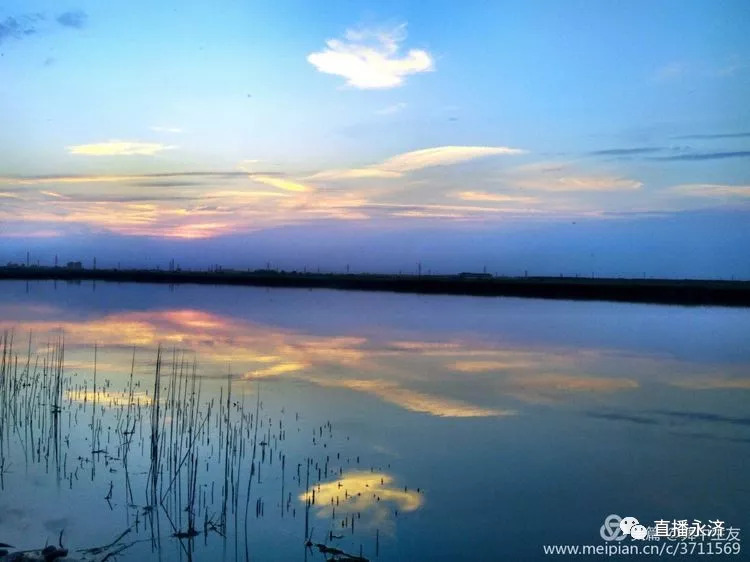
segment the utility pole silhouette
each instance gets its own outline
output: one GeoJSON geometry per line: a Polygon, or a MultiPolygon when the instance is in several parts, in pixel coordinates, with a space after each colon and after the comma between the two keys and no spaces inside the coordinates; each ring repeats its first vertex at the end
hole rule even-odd
{"type": "Polygon", "coordinates": [[[28,251],[27,250],[26,257],[26,266],[29,267],[30,263],[30,255],[28,251]]]}
{"type": "Polygon", "coordinates": [[[58,266],[58,255],[56,254],[54,258],[54,267],[57,268],[58,266]]]}
{"type": "Polygon", "coordinates": [[[418,265],[418,276],[421,277],[422,265],[420,260],[417,265],[418,265]]]}
{"type": "Polygon", "coordinates": [[[96,257],[94,257],[93,260],[93,270],[96,270],[96,257]]]}

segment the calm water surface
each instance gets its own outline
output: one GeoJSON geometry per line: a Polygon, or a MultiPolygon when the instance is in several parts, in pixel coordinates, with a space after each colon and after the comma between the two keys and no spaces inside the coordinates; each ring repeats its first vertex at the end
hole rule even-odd
{"type": "Polygon", "coordinates": [[[249,288],[1,282],[0,287],[0,331],[13,335],[12,350],[7,342],[0,416],[2,487],[0,494],[0,541],[25,549],[56,542],[62,528],[66,545],[73,549],[104,545],[128,529],[122,560],[325,560],[318,550],[304,548],[306,533],[311,540],[376,560],[543,560],[543,544],[604,544],[598,532],[607,514],[629,515],[650,523],[658,519],[723,520],[726,527],[747,529],[750,523],[750,345],[750,312],[744,309],[671,307],[623,304],[249,288]],[[191,540],[171,537],[192,525],[200,534],[191,540]],[[160,371],[158,400],[154,400],[157,363],[160,371]]]}

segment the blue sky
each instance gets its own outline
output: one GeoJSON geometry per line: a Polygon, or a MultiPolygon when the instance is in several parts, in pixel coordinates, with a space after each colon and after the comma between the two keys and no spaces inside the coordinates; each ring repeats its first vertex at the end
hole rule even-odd
{"type": "Polygon", "coordinates": [[[750,5],[746,2],[239,2],[62,2],[10,1],[0,11],[0,262],[18,258],[31,248],[41,261],[58,254],[134,255],[143,264],[179,253],[185,263],[202,266],[207,249],[217,262],[255,267],[269,258],[293,268],[316,263],[334,270],[353,260],[362,269],[401,269],[432,247],[429,259],[437,271],[476,266],[465,255],[501,271],[527,269],[552,274],[575,262],[575,274],[589,270],[593,246],[607,260],[597,273],[750,277],[750,183],[750,5]],[[680,251],[680,241],[695,240],[702,250],[680,251]]]}

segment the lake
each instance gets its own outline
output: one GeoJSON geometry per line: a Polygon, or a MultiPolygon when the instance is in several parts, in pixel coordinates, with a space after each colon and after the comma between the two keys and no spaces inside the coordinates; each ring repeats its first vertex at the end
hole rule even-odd
{"type": "Polygon", "coordinates": [[[544,545],[623,545],[633,541],[604,541],[601,529],[608,515],[631,516],[648,526],[658,520],[715,522],[744,531],[750,522],[750,344],[750,310],[740,309],[264,288],[44,282],[1,282],[0,287],[0,345],[4,350],[0,404],[0,541],[25,550],[62,542],[72,550],[118,542],[120,560],[302,560],[347,559],[337,551],[374,560],[545,560],[544,545]]]}

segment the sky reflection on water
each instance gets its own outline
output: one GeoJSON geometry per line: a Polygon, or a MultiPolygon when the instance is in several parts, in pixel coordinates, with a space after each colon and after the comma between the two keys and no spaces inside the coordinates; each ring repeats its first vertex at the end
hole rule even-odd
{"type": "MultiPolygon", "coordinates": [[[[90,456],[90,405],[93,398],[93,344],[97,344],[98,401],[107,424],[98,438],[117,442],[117,414],[129,398],[128,378],[135,358],[133,398],[144,411],[150,410],[157,346],[162,346],[167,371],[175,358],[197,366],[203,403],[225,397],[227,372],[232,372],[237,411],[252,412],[259,387],[270,438],[281,422],[292,434],[278,444],[251,499],[267,502],[262,517],[252,515],[248,531],[250,550],[258,560],[303,559],[305,482],[295,481],[298,464],[310,457],[331,472],[322,474],[311,514],[316,542],[327,538],[345,551],[374,558],[376,529],[381,560],[454,560],[479,555],[487,559],[543,559],[542,544],[600,543],[599,527],[609,513],[656,519],[722,519],[734,527],[747,528],[750,493],[743,468],[750,460],[750,418],[747,413],[750,355],[740,344],[750,331],[750,315],[743,309],[661,307],[642,305],[214,287],[34,284],[4,282],[0,294],[0,330],[13,330],[15,351],[25,357],[31,331],[33,354],[44,356],[47,343],[64,333],[66,373],[72,386],[61,417],[70,429],[68,459],[90,456]],[[281,476],[279,461],[286,454],[286,481],[281,476]],[[332,431],[314,432],[330,423],[332,431]]],[[[69,542],[105,544],[130,524],[134,512],[124,500],[122,469],[116,460],[94,458],[99,474],[84,486],[56,485],[46,465],[24,463],[18,439],[10,439],[7,456],[13,463],[0,498],[0,540],[33,549],[65,528],[69,542]],[[111,483],[114,491],[111,511],[104,500],[111,483]]],[[[244,487],[241,483],[239,536],[195,538],[196,558],[244,556],[244,487]]],[[[202,494],[224,482],[224,461],[206,444],[206,463],[197,476],[202,494]]],[[[148,445],[131,455],[130,479],[148,471],[148,445]]],[[[146,541],[123,553],[134,560],[153,555],[146,541]]],[[[168,561],[187,554],[171,539],[161,552],[168,561]]],[[[238,463],[239,480],[250,464],[238,463]]]]}

